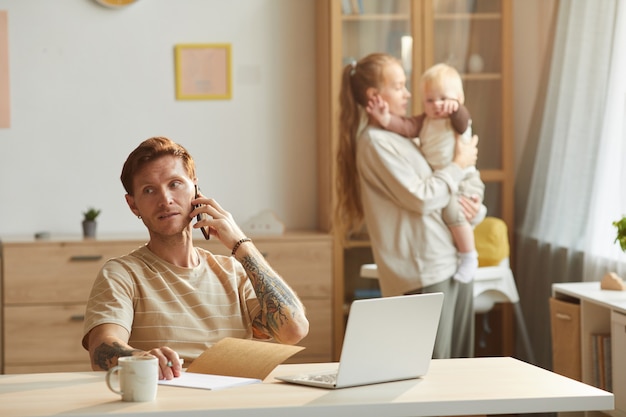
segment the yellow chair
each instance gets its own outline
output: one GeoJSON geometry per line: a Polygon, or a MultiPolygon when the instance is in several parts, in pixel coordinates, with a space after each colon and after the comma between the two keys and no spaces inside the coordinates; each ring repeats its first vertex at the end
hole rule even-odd
{"type": "Polygon", "coordinates": [[[508,239],[508,230],[505,222],[501,219],[493,217],[487,217],[474,229],[475,243],[476,249],[478,253],[479,269],[474,281],[474,311],[481,314],[490,311],[496,302],[509,302],[515,304],[519,302],[519,297],[509,262],[510,250],[508,239]]]}

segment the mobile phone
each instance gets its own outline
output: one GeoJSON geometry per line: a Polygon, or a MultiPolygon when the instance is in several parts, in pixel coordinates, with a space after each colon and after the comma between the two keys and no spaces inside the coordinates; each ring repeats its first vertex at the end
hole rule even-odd
{"type": "MultiPolygon", "coordinates": [[[[200,230],[201,230],[203,235],[206,240],[210,240],[210,235],[209,231],[207,227],[201,227],[200,230]]],[[[196,216],[197,221],[200,221],[204,218],[208,219],[208,215],[204,213],[201,213],[196,216]]],[[[195,185],[195,198],[198,198],[198,187],[199,186],[195,185]]],[[[200,207],[200,205],[195,205],[194,208],[196,208],[200,207]]]]}

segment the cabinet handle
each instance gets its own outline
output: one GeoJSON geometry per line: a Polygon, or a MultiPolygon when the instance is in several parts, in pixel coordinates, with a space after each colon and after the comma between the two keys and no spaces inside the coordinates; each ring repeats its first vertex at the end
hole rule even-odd
{"type": "Polygon", "coordinates": [[[560,313],[556,313],[556,318],[564,320],[570,320],[572,319],[570,315],[568,314],[560,313]]]}
{"type": "Polygon", "coordinates": [[[70,321],[76,322],[80,322],[84,321],[85,317],[84,314],[75,314],[70,316],[70,321]]]}
{"type": "Polygon", "coordinates": [[[70,260],[73,262],[94,261],[98,261],[102,259],[104,257],[101,255],[74,255],[76,256],[71,256],[70,260]]]}

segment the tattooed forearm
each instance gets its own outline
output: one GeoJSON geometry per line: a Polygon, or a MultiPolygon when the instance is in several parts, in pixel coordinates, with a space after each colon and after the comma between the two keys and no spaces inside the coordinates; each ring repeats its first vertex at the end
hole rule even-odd
{"type": "Polygon", "coordinates": [[[117,365],[117,357],[132,356],[136,352],[140,352],[140,350],[127,348],[114,341],[113,345],[103,343],[94,350],[93,361],[100,369],[107,370],[116,365],[117,365]]]}
{"type": "Polygon", "coordinates": [[[241,261],[253,285],[262,309],[262,314],[259,320],[255,321],[255,326],[264,328],[266,332],[272,335],[276,334],[282,325],[292,319],[294,314],[302,308],[296,296],[283,280],[277,276],[272,270],[262,265],[253,256],[245,256],[241,261]]]}

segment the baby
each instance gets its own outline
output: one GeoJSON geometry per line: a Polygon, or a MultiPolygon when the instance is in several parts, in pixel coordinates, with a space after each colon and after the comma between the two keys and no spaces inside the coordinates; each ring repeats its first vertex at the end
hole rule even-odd
{"type": "MultiPolygon", "coordinates": [[[[433,170],[441,169],[450,164],[454,156],[457,135],[461,135],[461,140],[471,140],[472,134],[470,113],[464,105],[464,94],[461,77],[454,68],[441,62],[425,71],[421,78],[421,91],[424,109],[424,113],[410,117],[401,117],[390,114],[388,106],[379,96],[369,102],[367,110],[380,124],[384,128],[414,140],[419,147],[433,170]]],[[[475,247],[473,228],[467,221],[459,204],[458,195],[452,197],[442,212],[443,219],[450,229],[456,246],[459,252],[459,266],[453,278],[465,284],[473,279],[478,267],[478,257],[475,247]]],[[[459,195],[483,195],[484,186],[476,169],[473,165],[465,170],[466,178],[470,179],[459,191],[459,195]]]]}

